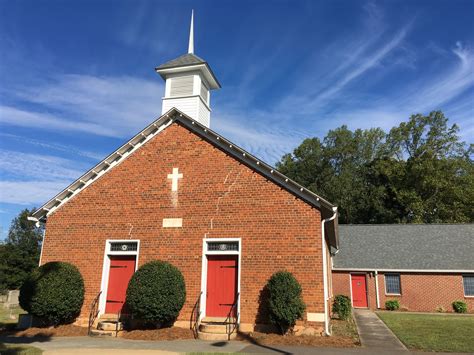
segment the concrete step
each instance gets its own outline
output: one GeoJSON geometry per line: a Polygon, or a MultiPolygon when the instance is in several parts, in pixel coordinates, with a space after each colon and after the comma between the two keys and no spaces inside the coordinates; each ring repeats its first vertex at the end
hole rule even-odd
{"type": "Polygon", "coordinates": [[[201,321],[201,323],[213,323],[222,324],[229,323],[233,323],[235,322],[235,318],[231,317],[232,318],[220,317],[204,317],[201,321]]]}
{"type": "Polygon", "coordinates": [[[100,330],[110,331],[114,331],[118,330],[119,331],[123,330],[123,323],[119,321],[113,320],[107,320],[105,321],[99,321],[97,325],[97,329],[100,330]]]}
{"type": "Polygon", "coordinates": [[[206,333],[223,334],[227,334],[227,331],[229,327],[224,324],[203,323],[201,323],[199,327],[199,331],[206,333]]]}
{"type": "Polygon", "coordinates": [[[98,317],[99,321],[116,320],[117,320],[118,316],[119,315],[112,313],[113,314],[108,313],[110,314],[103,314],[98,317]]]}
{"type": "MultiPolygon", "coordinates": [[[[227,334],[207,333],[199,331],[198,332],[198,339],[202,340],[213,341],[228,341],[229,339],[228,335],[227,334]]],[[[230,335],[230,340],[234,339],[237,337],[237,333],[235,332],[230,335]]]]}
{"type": "Polygon", "coordinates": [[[102,330],[92,329],[91,331],[91,335],[94,336],[102,337],[103,336],[114,336],[115,338],[116,332],[114,331],[110,331],[102,330]]]}

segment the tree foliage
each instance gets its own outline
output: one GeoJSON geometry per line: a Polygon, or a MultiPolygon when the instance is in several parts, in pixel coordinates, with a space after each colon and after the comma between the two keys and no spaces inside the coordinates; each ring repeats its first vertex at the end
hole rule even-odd
{"type": "Polygon", "coordinates": [[[26,219],[32,211],[25,209],[15,218],[12,221],[6,241],[0,247],[0,290],[13,289],[18,289],[26,279],[30,272],[38,266],[42,237],[42,229],[35,226],[35,223],[26,219]]]}
{"type": "Polygon", "coordinates": [[[167,262],[155,260],[147,263],[140,267],[132,277],[127,288],[126,303],[134,317],[143,321],[148,325],[152,325],[158,327],[169,324],[177,318],[183,306],[186,299],[186,290],[184,278],[179,269],[167,262]]]}
{"type": "Polygon", "coordinates": [[[63,262],[49,262],[34,270],[29,276],[20,288],[20,295],[19,299],[21,307],[29,313],[43,320],[46,324],[57,325],[72,322],[79,315],[84,299],[84,284],[82,276],[76,266],[63,262]]]}
{"type": "Polygon", "coordinates": [[[306,306],[302,298],[302,289],[299,283],[291,273],[286,271],[280,271],[272,275],[267,284],[268,293],[269,293],[268,305],[270,321],[276,326],[277,326],[283,335],[293,328],[297,320],[302,318],[305,310],[306,306]]]}
{"type": "Polygon", "coordinates": [[[448,119],[438,110],[426,116],[420,114],[412,115],[407,122],[403,122],[386,133],[379,128],[351,131],[345,126],[330,131],[322,141],[317,138],[306,139],[293,153],[284,155],[277,166],[280,171],[301,184],[339,206],[340,218],[341,223],[419,223],[474,222],[474,166],[472,158],[473,146],[468,146],[458,137],[459,129],[456,125],[448,126],[448,119]]]}

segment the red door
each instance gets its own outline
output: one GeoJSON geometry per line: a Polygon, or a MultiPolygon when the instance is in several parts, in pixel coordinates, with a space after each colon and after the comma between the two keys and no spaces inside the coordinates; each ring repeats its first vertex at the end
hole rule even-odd
{"type": "Polygon", "coordinates": [[[213,317],[226,317],[228,316],[232,306],[236,299],[237,291],[238,260],[237,256],[218,255],[214,256],[208,256],[207,285],[206,316],[213,317]]]}
{"type": "Polygon", "coordinates": [[[367,296],[366,279],[366,275],[364,274],[357,275],[351,275],[352,289],[352,298],[353,306],[357,308],[368,308],[367,296]]]}
{"type": "Polygon", "coordinates": [[[126,297],[126,291],[130,280],[135,271],[135,256],[110,256],[110,265],[108,286],[107,293],[105,313],[117,313],[123,309],[126,297]]]}

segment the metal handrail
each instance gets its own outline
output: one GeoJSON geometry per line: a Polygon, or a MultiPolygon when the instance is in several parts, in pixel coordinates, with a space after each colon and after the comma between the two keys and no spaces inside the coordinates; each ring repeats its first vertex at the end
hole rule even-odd
{"type": "Polygon", "coordinates": [[[239,312],[237,312],[237,305],[240,297],[240,293],[237,293],[235,300],[230,309],[227,317],[225,321],[226,328],[226,332],[228,336],[228,340],[230,340],[231,335],[235,330],[237,327],[239,315],[239,312]],[[236,315],[233,322],[231,322],[232,314],[236,315]]]}
{"type": "Polygon", "coordinates": [[[193,307],[191,315],[190,324],[190,328],[193,332],[194,337],[196,340],[198,336],[198,332],[199,320],[201,312],[200,308],[201,298],[203,292],[201,291],[194,306],[193,307]]]}
{"type": "Polygon", "coordinates": [[[88,335],[91,335],[91,330],[94,323],[99,313],[99,309],[98,305],[101,293],[103,292],[101,290],[94,299],[91,305],[91,310],[90,310],[88,326],[88,335]]]}
{"type": "Polygon", "coordinates": [[[121,315],[121,310],[119,310],[117,314],[117,320],[116,322],[115,337],[119,336],[118,335],[119,330],[119,326],[121,315]]]}

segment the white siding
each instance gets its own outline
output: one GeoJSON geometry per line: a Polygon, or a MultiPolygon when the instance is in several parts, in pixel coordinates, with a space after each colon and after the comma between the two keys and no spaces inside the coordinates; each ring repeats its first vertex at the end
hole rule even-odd
{"type": "Polygon", "coordinates": [[[201,96],[206,103],[208,103],[208,95],[209,93],[207,88],[202,82],[201,84],[201,88],[200,92],[201,96]]]}
{"type": "Polygon", "coordinates": [[[163,99],[162,114],[166,113],[169,110],[174,107],[196,120],[198,120],[198,114],[199,116],[198,109],[199,105],[198,101],[200,100],[198,96],[193,97],[177,98],[167,98],[163,99]]]}
{"type": "Polygon", "coordinates": [[[205,106],[201,100],[199,98],[199,117],[198,121],[205,126],[210,128],[210,113],[209,109],[205,106]]]}

